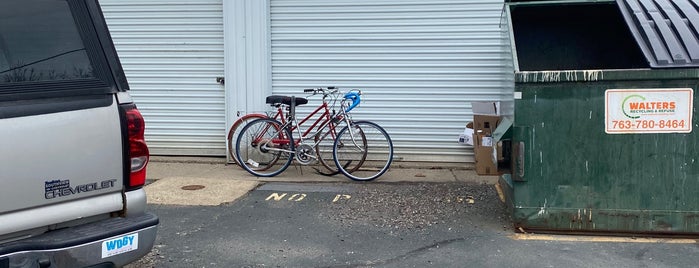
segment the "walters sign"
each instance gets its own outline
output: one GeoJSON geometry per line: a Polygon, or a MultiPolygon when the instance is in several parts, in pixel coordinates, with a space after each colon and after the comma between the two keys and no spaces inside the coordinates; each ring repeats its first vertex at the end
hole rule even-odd
{"type": "Polygon", "coordinates": [[[690,133],[692,129],[693,94],[692,88],[670,88],[666,89],[610,89],[605,91],[605,131],[609,134],[648,133],[690,133]]]}

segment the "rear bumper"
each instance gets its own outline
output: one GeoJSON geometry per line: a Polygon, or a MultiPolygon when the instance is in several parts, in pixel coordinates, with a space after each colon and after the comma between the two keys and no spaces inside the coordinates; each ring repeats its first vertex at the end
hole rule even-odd
{"type": "Polygon", "coordinates": [[[156,237],[159,220],[156,215],[148,213],[139,216],[122,218],[112,218],[107,220],[49,232],[42,235],[0,245],[0,268],[17,267],[81,267],[109,263],[119,267],[132,262],[146,255],[152,248],[156,237]],[[40,266],[39,263],[50,263],[50,266],[40,266]]]}

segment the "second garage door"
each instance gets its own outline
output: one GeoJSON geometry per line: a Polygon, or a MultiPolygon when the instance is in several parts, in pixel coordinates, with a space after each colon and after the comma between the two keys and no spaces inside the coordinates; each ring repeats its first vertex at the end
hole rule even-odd
{"type": "Polygon", "coordinates": [[[302,1],[298,0],[271,0],[272,87],[274,93],[300,95],[301,89],[312,86],[336,85],[344,89],[359,88],[364,91],[364,102],[354,113],[356,119],[367,119],[377,122],[386,128],[394,140],[396,155],[399,159],[410,161],[473,162],[472,151],[456,142],[467,121],[471,120],[470,102],[482,100],[503,100],[512,97],[511,79],[512,73],[506,70],[509,64],[508,49],[500,24],[503,0],[409,1],[381,0],[302,1]]]}

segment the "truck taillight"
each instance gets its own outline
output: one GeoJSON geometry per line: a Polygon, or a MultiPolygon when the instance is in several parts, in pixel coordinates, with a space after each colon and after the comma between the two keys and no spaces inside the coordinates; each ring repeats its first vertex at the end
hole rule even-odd
{"type": "Polygon", "coordinates": [[[128,150],[128,156],[130,160],[130,175],[127,186],[132,187],[139,187],[145,185],[146,175],[146,168],[149,158],[149,151],[144,139],[145,123],[143,117],[134,104],[123,105],[127,126],[128,150]]]}

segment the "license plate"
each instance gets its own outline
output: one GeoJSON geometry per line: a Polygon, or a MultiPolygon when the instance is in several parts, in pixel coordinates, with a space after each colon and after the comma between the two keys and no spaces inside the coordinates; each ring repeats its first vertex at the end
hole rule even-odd
{"type": "Polygon", "coordinates": [[[138,233],[135,233],[127,235],[107,240],[102,243],[102,258],[106,258],[124,253],[138,249],[138,233]]]}

